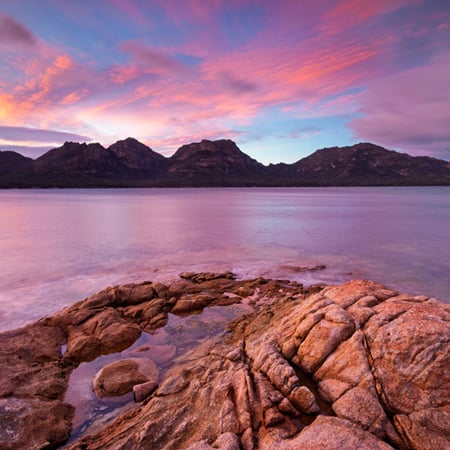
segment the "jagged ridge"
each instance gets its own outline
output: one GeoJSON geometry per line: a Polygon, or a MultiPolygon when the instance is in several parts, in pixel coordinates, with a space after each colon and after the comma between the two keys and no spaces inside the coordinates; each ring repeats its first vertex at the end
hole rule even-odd
{"type": "Polygon", "coordinates": [[[34,161],[13,152],[0,152],[0,187],[85,187],[220,186],[322,186],[413,185],[450,185],[450,163],[430,157],[416,157],[388,150],[370,143],[362,143],[342,148],[336,147],[322,149],[292,164],[273,164],[265,166],[242,152],[232,140],[203,141],[182,146],[168,159],[133,138],[126,138],[106,148],[96,142],[92,144],[67,142],[61,147],[51,150],[34,161]]]}

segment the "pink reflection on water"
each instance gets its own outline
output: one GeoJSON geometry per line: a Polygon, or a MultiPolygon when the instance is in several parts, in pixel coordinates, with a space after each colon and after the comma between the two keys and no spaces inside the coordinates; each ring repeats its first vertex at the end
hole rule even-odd
{"type": "Polygon", "coordinates": [[[370,278],[403,290],[434,295],[448,301],[448,274],[450,270],[450,228],[450,190],[444,188],[373,188],[215,189],[12,190],[0,192],[0,329],[13,328],[60,309],[109,285],[144,280],[168,280],[187,270],[232,270],[242,277],[259,275],[292,278],[305,283],[342,281],[351,277],[370,278]],[[328,269],[319,273],[292,274],[282,268],[287,265],[309,265],[325,264],[328,269]]]}

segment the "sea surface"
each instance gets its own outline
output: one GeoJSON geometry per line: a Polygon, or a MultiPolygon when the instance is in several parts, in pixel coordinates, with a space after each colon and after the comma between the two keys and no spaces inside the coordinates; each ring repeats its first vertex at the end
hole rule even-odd
{"type": "Polygon", "coordinates": [[[113,284],[151,280],[163,281],[175,278],[182,271],[231,270],[240,277],[262,276],[295,279],[308,285],[319,282],[334,283],[357,278],[367,278],[407,292],[432,296],[450,303],[450,187],[354,187],[350,188],[216,188],[194,189],[101,189],[79,190],[0,190],[0,330],[12,329],[56,311],[113,284]]]}

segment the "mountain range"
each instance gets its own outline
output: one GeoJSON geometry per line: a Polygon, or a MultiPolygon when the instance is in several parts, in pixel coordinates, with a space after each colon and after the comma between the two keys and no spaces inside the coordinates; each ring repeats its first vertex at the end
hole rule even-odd
{"type": "Polygon", "coordinates": [[[181,146],[171,157],[165,157],[133,138],[118,141],[107,148],[98,143],[91,144],[70,142],[51,150],[34,160],[11,151],[0,151],[0,188],[59,187],[63,188],[88,187],[158,187],[245,186],[376,186],[399,185],[450,185],[450,162],[424,156],[415,157],[394,151],[369,143],[360,143],[352,146],[324,148],[292,164],[279,163],[266,166],[244,154],[232,140],[206,140],[181,146]]]}

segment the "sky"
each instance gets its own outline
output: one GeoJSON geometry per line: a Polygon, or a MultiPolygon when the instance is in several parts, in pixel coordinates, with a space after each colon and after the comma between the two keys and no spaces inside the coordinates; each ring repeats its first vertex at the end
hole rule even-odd
{"type": "Polygon", "coordinates": [[[427,155],[450,160],[450,0],[78,0],[0,0],[0,150],[13,150],[34,158],[66,141],[97,142],[107,146],[118,140],[133,137],[168,157],[181,145],[206,139],[233,139],[243,151],[264,164],[297,161],[320,148],[370,142],[414,155],[427,155]]]}

